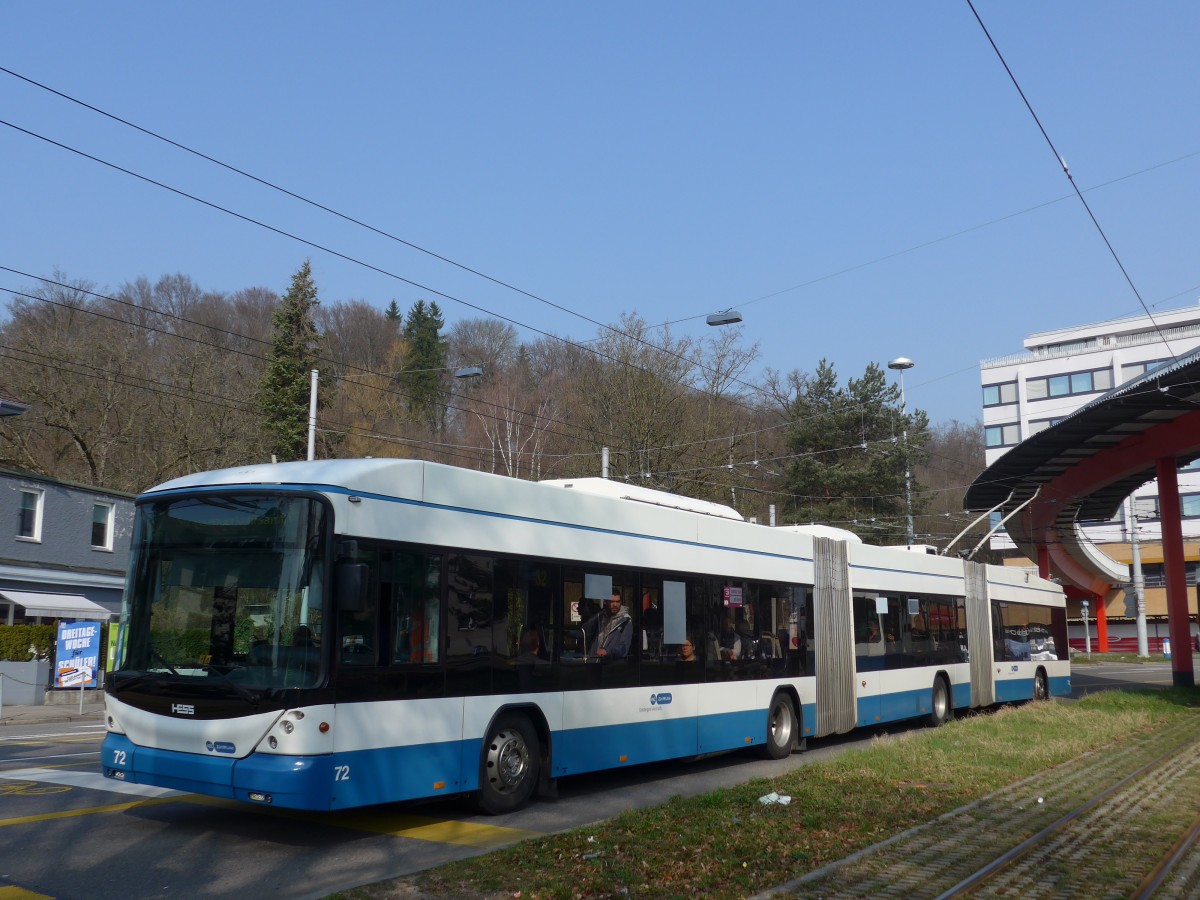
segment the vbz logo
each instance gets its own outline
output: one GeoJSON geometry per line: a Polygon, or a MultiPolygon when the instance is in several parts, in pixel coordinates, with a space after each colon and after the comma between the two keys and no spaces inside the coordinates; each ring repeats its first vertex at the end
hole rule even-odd
{"type": "Polygon", "coordinates": [[[191,716],[195,714],[195,710],[194,705],[175,703],[171,707],[172,713],[178,715],[187,715],[191,716]]]}
{"type": "Polygon", "coordinates": [[[672,693],[660,693],[651,695],[650,702],[652,706],[655,705],[663,706],[668,705],[673,701],[672,693]]]}

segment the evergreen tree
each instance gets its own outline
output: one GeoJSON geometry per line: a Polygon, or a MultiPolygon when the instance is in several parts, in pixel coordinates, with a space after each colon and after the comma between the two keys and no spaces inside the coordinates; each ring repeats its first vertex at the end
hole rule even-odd
{"type": "Polygon", "coordinates": [[[408,411],[413,420],[424,424],[436,433],[441,431],[445,420],[445,408],[441,400],[441,394],[446,375],[448,341],[440,334],[445,322],[436,301],[427,306],[423,300],[418,300],[409,311],[405,320],[403,333],[408,349],[408,353],[402,376],[403,389],[408,396],[408,411]]]}
{"type": "Polygon", "coordinates": [[[392,299],[385,311],[385,315],[388,320],[393,322],[400,323],[403,319],[403,318],[396,300],[392,299]]]}
{"type": "Polygon", "coordinates": [[[260,403],[273,453],[279,461],[301,460],[307,457],[307,431],[310,400],[311,370],[317,367],[319,338],[314,319],[315,309],[319,303],[316,286],[311,277],[310,263],[308,259],[293,277],[291,286],[273,313],[272,347],[268,357],[268,365],[260,389],[260,403]]]}
{"type": "MultiPolygon", "coordinates": [[[[927,415],[920,410],[901,413],[899,386],[890,384],[882,367],[870,363],[861,379],[850,379],[845,388],[839,386],[835,368],[822,358],[814,375],[803,379],[788,412],[792,422],[787,433],[788,453],[794,455],[786,470],[790,512],[796,520],[822,522],[855,531],[871,544],[904,543],[906,528],[905,466],[914,467],[925,458],[922,449],[928,440],[927,415]]],[[[918,484],[912,484],[914,515],[923,508],[918,484]]]]}

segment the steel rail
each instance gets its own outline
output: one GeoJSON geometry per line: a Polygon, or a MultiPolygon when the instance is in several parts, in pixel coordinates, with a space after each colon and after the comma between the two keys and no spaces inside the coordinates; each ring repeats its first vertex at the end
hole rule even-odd
{"type": "MultiPolygon", "coordinates": [[[[1099,805],[1177,756],[1186,748],[1186,744],[1169,751],[1122,779],[1073,810],[1067,813],[1035,834],[992,861],[938,896],[936,900],[946,900],[963,896],[972,889],[994,878],[1011,865],[1035,849],[1049,838],[1099,805]]],[[[1200,828],[1200,819],[1192,829],[1200,828]]]]}
{"type": "Polygon", "coordinates": [[[1161,885],[1200,837],[1200,817],[1198,817],[1191,826],[1168,851],[1152,871],[1142,881],[1131,896],[1131,900],[1148,900],[1161,885]]]}

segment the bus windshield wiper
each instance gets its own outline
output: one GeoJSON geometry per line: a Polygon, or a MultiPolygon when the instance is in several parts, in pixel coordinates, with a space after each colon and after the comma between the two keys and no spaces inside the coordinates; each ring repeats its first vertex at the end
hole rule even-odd
{"type": "Polygon", "coordinates": [[[220,679],[229,685],[237,695],[255,707],[259,706],[260,696],[248,690],[239,684],[226,673],[219,671],[217,668],[210,664],[197,663],[196,666],[208,674],[213,675],[220,679]]]}

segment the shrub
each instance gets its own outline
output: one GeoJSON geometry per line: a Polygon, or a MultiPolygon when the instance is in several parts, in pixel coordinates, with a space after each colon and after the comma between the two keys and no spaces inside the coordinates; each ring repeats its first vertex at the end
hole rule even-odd
{"type": "Polygon", "coordinates": [[[54,625],[0,625],[0,660],[8,661],[25,662],[35,659],[48,659],[52,657],[56,636],[56,629],[54,625]]]}

